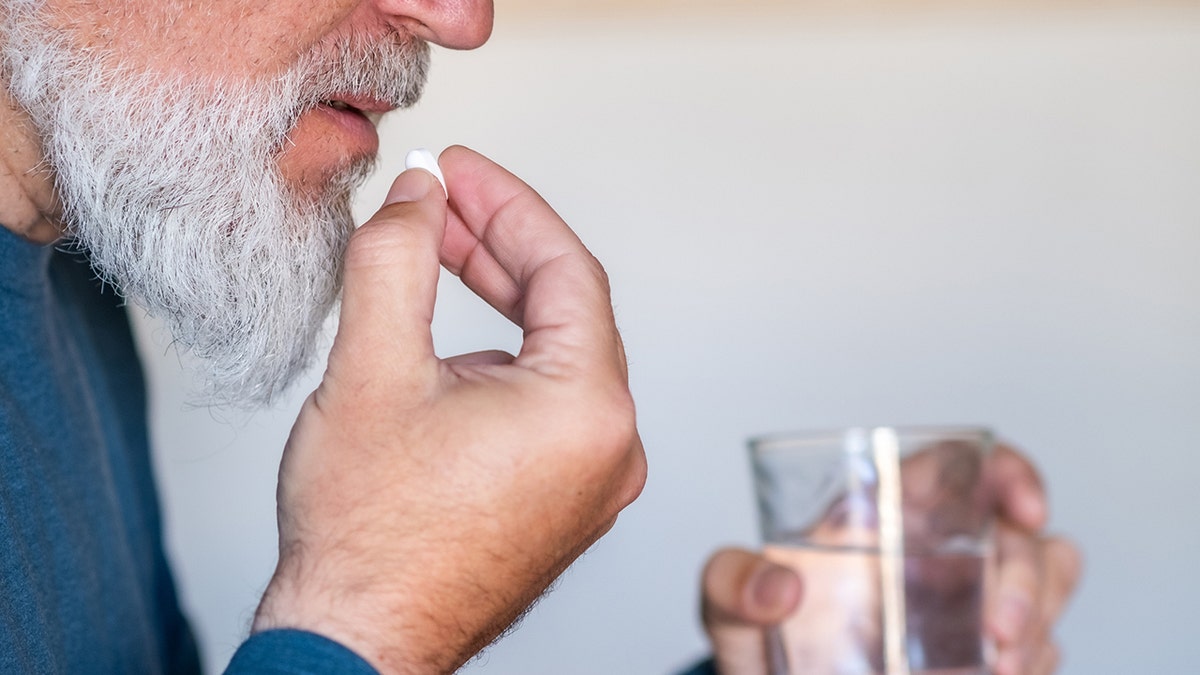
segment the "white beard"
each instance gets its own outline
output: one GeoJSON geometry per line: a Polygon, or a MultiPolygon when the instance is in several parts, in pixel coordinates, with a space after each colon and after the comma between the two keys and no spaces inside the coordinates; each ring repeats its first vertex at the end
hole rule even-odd
{"type": "Polygon", "coordinates": [[[270,402],[312,361],[320,329],[340,291],[342,254],[352,228],[350,193],[370,169],[371,158],[347,163],[318,198],[297,196],[281,179],[276,160],[300,114],[334,94],[362,94],[403,107],[419,98],[428,65],[428,47],[423,41],[396,36],[369,44],[352,40],[317,47],[278,77],[256,81],[200,80],[141,73],[65,45],[61,36],[41,23],[33,2],[11,0],[0,33],[4,41],[3,65],[13,99],[30,113],[44,144],[47,167],[54,176],[68,234],[88,252],[101,278],[171,326],[178,345],[199,359],[203,403],[249,406],[270,402]]]}

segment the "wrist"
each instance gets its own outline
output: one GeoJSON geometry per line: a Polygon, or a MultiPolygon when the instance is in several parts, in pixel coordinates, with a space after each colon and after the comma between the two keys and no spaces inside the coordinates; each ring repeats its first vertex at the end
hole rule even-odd
{"type": "Polygon", "coordinates": [[[251,628],[252,635],[278,630],[298,630],[316,634],[339,644],[356,654],[383,675],[402,675],[429,670],[416,668],[404,660],[416,655],[405,653],[403,632],[393,630],[389,636],[379,629],[384,624],[371,608],[362,606],[351,597],[310,581],[305,582],[297,575],[284,573],[285,564],[281,563],[265,592],[256,611],[251,628]]]}
{"type": "Polygon", "coordinates": [[[454,672],[486,645],[494,635],[481,636],[467,629],[468,614],[445,593],[411,593],[400,580],[404,579],[422,589],[438,588],[439,584],[423,577],[418,579],[406,574],[397,566],[384,571],[355,570],[352,564],[331,571],[300,560],[300,556],[293,555],[281,561],[256,610],[251,630],[252,634],[283,629],[299,630],[314,633],[340,644],[365,660],[382,675],[403,675],[454,672]]]}

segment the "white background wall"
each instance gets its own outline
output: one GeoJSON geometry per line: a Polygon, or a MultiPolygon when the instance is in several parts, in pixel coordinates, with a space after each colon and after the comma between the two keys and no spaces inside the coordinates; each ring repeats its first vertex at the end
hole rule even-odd
{"type": "MultiPolygon", "coordinates": [[[[608,19],[504,19],[504,4],[493,43],[476,53],[438,53],[427,99],[415,110],[385,123],[383,169],[363,192],[361,214],[371,213],[410,146],[464,143],[486,152],[537,186],[608,265],[652,471],[644,496],[531,614],[521,629],[466,669],[469,673],[666,673],[705,651],[695,613],[695,578],[708,551],[724,543],[754,544],[756,536],[743,438],[758,432],[861,423],[986,422],[1026,448],[1041,465],[1053,493],[1054,527],[1077,538],[1089,558],[1086,581],[1061,628],[1068,675],[1193,672],[1200,659],[1194,616],[1200,601],[1200,510],[1195,506],[1200,440],[1200,8],[993,11],[815,12],[714,18],[628,14],[608,19]]],[[[283,440],[315,373],[275,410],[252,418],[186,407],[177,361],[159,327],[141,322],[153,390],[155,437],[173,559],[212,671],[222,668],[244,632],[274,562],[273,476],[283,440]]],[[[443,286],[435,328],[444,355],[487,347],[515,349],[520,335],[449,280],[443,286]]]]}

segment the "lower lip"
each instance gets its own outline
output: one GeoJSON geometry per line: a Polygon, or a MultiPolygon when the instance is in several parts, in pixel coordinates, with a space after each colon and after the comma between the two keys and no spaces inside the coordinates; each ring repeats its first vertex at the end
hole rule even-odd
{"type": "Polygon", "coordinates": [[[336,135],[340,147],[346,152],[354,156],[365,155],[373,155],[378,151],[379,137],[374,123],[358,110],[336,108],[326,105],[318,105],[309,113],[320,118],[324,135],[336,135]]]}

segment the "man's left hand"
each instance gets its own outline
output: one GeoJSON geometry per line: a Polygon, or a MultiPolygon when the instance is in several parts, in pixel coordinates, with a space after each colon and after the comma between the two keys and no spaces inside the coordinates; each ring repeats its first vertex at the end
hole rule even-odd
{"type": "MultiPolygon", "coordinates": [[[[1056,670],[1060,656],[1051,632],[1081,576],[1082,560],[1078,549],[1066,539],[1044,535],[1048,509],[1043,483],[1029,460],[1009,446],[999,446],[989,459],[987,470],[997,509],[996,557],[997,581],[990,590],[985,626],[997,650],[993,667],[995,675],[1046,675],[1056,670]]],[[[803,581],[798,573],[742,549],[724,549],[711,556],[702,577],[702,616],[713,647],[716,670],[723,675],[765,675],[767,671],[763,630],[784,620],[803,602],[803,581]]]]}

